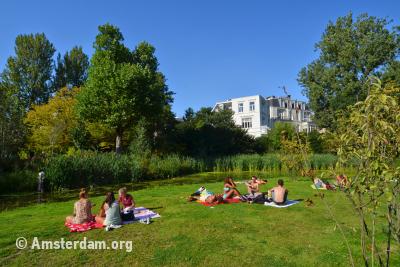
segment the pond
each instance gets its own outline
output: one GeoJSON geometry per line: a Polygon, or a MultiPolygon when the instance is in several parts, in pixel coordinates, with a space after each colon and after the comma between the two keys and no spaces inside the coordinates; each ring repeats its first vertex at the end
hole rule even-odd
{"type": "MultiPolygon", "coordinates": [[[[234,177],[236,181],[249,180],[252,175],[255,175],[262,179],[266,179],[276,177],[283,177],[276,173],[258,172],[239,172],[234,173],[214,172],[202,173],[162,180],[143,181],[132,183],[113,185],[90,187],[90,196],[100,196],[105,195],[106,192],[111,190],[115,192],[119,187],[127,187],[129,191],[133,192],[139,190],[156,186],[173,185],[196,184],[202,183],[204,184],[222,181],[225,177],[230,176],[234,177]]],[[[9,195],[0,195],[0,212],[3,211],[44,202],[61,202],[76,199],[80,189],[74,189],[72,190],[68,190],[40,193],[34,192],[30,193],[9,195]]]]}

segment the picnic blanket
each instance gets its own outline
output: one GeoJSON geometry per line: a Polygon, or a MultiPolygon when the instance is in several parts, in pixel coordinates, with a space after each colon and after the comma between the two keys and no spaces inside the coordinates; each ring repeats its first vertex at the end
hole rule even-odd
{"type": "Polygon", "coordinates": [[[123,224],[127,224],[136,223],[140,221],[140,220],[158,218],[162,217],[159,214],[148,209],[143,207],[137,207],[134,209],[134,213],[135,219],[133,220],[127,221],[123,221],[123,224]]]}
{"type": "Polygon", "coordinates": [[[317,189],[315,185],[316,184],[311,184],[313,185],[309,185],[314,189],[317,190],[327,190],[327,188],[322,188],[324,187],[320,188],[317,189]]]}
{"type": "Polygon", "coordinates": [[[285,208],[296,204],[300,202],[296,200],[287,200],[284,205],[278,205],[273,202],[265,202],[264,204],[265,206],[269,206],[277,208],[285,208]]]}
{"type": "MultiPolygon", "coordinates": [[[[71,232],[84,232],[93,229],[99,228],[103,228],[103,225],[101,224],[96,223],[95,221],[90,221],[92,222],[89,222],[81,224],[65,223],[65,226],[70,229],[68,230],[71,232]]],[[[93,220],[95,216],[93,214],[93,220]]]]}
{"type": "Polygon", "coordinates": [[[235,197],[235,198],[226,199],[224,202],[216,203],[210,203],[199,201],[201,200],[195,201],[205,206],[208,206],[209,207],[218,205],[222,204],[239,203],[240,203],[240,201],[239,197],[235,197]]]}

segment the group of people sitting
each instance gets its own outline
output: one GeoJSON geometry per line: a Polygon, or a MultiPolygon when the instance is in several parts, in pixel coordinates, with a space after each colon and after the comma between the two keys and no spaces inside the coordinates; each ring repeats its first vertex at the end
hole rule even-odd
{"type": "Polygon", "coordinates": [[[107,192],[104,200],[100,208],[98,215],[94,216],[92,214],[92,209],[95,205],[88,198],[88,191],[84,188],[82,188],[79,194],[79,200],[74,203],[74,211],[72,216],[66,216],[66,223],[81,224],[95,221],[99,224],[106,226],[106,231],[121,227],[123,221],[127,221],[134,220],[134,214],[135,202],[132,195],[128,194],[126,188],[120,188],[118,192],[118,201],[115,197],[113,192],[107,192]]]}
{"type": "Polygon", "coordinates": [[[266,192],[261,192],[260,185],[266,184],[268,182],[266,180],[262,180],[256,177],[257,176],[252,176],[251,180],[245,183],[247,188],[247,194],[241,194],[237,188],[237,186],[232,177],[227,177],[224,181],[223,194],[215,194],[207,189],[203,186],[201,187],[194,193],[188,198],[188,201],[199,201],[211,204],[216,204],[226,202],[230,199],[237,197],[243,202],[264,204],[266,202],[273,202],[278,205],[284,205],[287,200],[288,190],[284,187],[284,183],[282,179],[279,179],[277,185],[266,192]]]}
{"type": "Polygon", "coordinates": [[[313,180],[313,181],[315,188],[316,189],[337,190],[336,189],[337,185],[340,188],[344,188],[348,187],[349,183],[348,179],[346,178],[348,177],[343,174],[341,174],[336,177],[336,183],[338,184],[332,184],[327,181],[324,181],[319,178],[315,177],[313,180]]]}

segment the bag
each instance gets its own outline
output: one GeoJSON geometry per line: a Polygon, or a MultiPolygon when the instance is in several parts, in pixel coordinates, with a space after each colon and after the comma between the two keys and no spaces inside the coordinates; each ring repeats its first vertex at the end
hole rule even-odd
{"type": "Polygon", "coordinates": [[[134,212],[135,211],[131,210],[127,212],[122,212],[121,215],[121,219],[124,221],[131,221],[135,219],[134,212]]]}

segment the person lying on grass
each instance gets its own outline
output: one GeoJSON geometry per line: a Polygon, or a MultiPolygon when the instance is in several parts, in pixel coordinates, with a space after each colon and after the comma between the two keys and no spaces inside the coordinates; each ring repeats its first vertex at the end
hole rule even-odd
{"type": "Polygon", "coordinates": [[[275,204],[279,205],[283,205],[287,201],[288,191],[284,186],[284,181],[281,179],[278,180],[278,185],[275,187],[269,190],[268,193],[269,200],[272,200],[275,204]]]}
{"type": "Polygon", "coordinates": [[[205,202],[211,204],[215,203],[219,203],[223,202],[223,198],[221,194],[217,194],[217,195],[212,192],[207,190],[203,185],[202,187],[201,187],[194,193],[188,198],[188,201],[195,201],[200,200],[198,201],[205,202]]]}
{"type": "Polygon", "coordinates": [[[122,220],[121,220],[119,203],[116,200],[113,192],[107,192],[106,194],[106,198],[103,203],[100,209],[98,216],[96,216],[96,222],[105,226],[107,226],[106,231],[109,226],[113,228],[118,228],[118,226],[122,225],[122,220]]]}
{"type": "Polygon", "coordinates": [[[86,223],[94,220],[91,212],[91,208],[94,206],[88,198],[88,193],[86,189],[82,188],[80,191],[79,195],[79,199],[78,201],[74,203],[74,211],[73,216],[67,216],[66,218],[66,222],[68,223],[79,224],[86,223]]]}
{"type": "Polygon", "coordinates": [[[329,184],[329,182],[325,182],[323,181],[319,178],[315,177],[313,180],[314,184],[316,188],[316,189],[320,189],[333,190],[335,189],[334,185],[329,184]]]}
{"type": "Polygon", "coordinates": [[[234,198],[232,197],[237,196],[241,197],[241,195],[239,191],[237,190],[236,185],[231,177],[226,177],[224,181],[224,189],[223,200],[229,199],[230,198],[234,198]]]}
{"type": "Polygon", "coordinates": [[[260,189],[260,185],[268,183],[267,182],[267,181],[259,179],[255,176],[252,176],[250,181],[249,181],[245,183],[247,187],[248,193],[249,194],[254,195],[255,193],[259,193],[260,189]]]}

